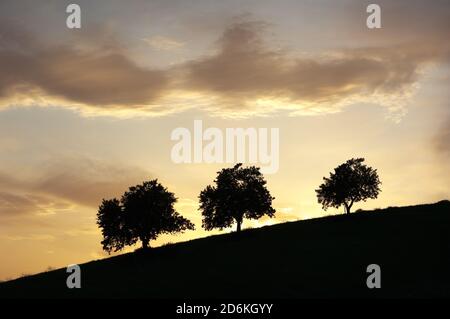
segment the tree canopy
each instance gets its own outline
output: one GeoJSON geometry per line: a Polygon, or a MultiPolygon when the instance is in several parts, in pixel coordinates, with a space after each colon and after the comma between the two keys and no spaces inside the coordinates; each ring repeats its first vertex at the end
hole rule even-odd
{"type": "Polygon", "coordinates": [[[348,215],[354,203],[360,201],[364,201],[377,198],[380,191],[380,182],[377,170],[363,164],[365,158],[353,158],[333,169],[335,173],[330,173],[330,177],[324,177],[323,182],[316,191],[318,200],[325,210],[330,207],[338,208],[343,204],[348,215]]]}
{"type": "Polygon", "coordinates": [[[97,223],[102,230],[103,238],[102,244],[104,250],[109,252],[121,250],[125,246],[134,244],[140,239],[143,248],[148,248],[150,240],[154,240],[161,234],[182,232],[189,229],[194,231],[194,225],[187,219],[183,217],[173,208],[177,200],[174,194],[170,192],[155,179],[129,188],[123,195],[120,200],[116,199],[104,200],[99,208],[97,216],[97,223]]]}
{"type": "Polygon", "coordinates": [[[244,218],[253,219],[258,219],[265,215],[273,218],[275,211],[272,207],[272,200],[274,199],[266,187],[266,182],[259,168],[254,166],[244,167],[240,163],[231,168],[226,168],[219,171],[214,182],[214,186],[209,185],[199,194],[200,204],[200,209],[203,218],[202,225],[206,230],[211,230],[215,228],[221,229],[229,227],[236,221],[237,229],[239,233],[244,218]]]}

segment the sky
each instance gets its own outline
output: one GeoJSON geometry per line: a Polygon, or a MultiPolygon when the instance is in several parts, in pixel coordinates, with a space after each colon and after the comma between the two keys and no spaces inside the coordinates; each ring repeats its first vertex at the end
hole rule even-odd
{"type": "Polygon", "coordinates": [[[450,63],[450,1],[367,1],[347,0],[331,1],[257,0],[63,1],[2,0],[0,7],[0,280],[107,257],[100,244],[101,234],[96,224],[97,209],[103,198],[119,197],[130,186],[156,178],[178,197],[177,210],[196,224],[196,230],[177,235],[163,235],[150,245],[155,246],[221,233],[202,231],[198,200],[199,192],[214,181],[216,172],[232,163],[175,163],[170,154],[174,144],[170,134],[178,127],[194,131],[194,120],[202,120],[203,128],[268,128],[279,128],[279,169],[274,173],[266,175],[269,189],[275,200],[276,217],[244,222],[244,229],[341,213],[343,209],[322,210],[314,191],[334,167],[353,157],[364,157],[367,164],[379,170],[382,191],[377,199],[355,204],[354,209],[366,209],[434,202],[450,198],[450,110],[449,105],[450,63]],[[381,6],[381,29],[368,29],[366,6],[375,2],[381,6]],[[68,29],[66,8],[72,2],[81,7],[81,29],[68,29]]]}

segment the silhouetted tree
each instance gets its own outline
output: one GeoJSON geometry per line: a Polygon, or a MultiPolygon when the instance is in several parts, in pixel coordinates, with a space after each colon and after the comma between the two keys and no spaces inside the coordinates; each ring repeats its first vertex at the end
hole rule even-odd
{"type": "Polygon", "coordinates": [[[101,229],[103,237],[102,244],[104,250],[110,253],[112,250],[117,251],[123,249],[124,246],[130,244],[130,233],[124,226],[124,216],[122,207],[119,200],[115,199],[107,200],[103,199],[102,203],[99,208],[97,215],[97,223],[101,229]]]}
{"type": "Polygon", "coordinates": [[[125,246],[134,244],[140,239],[143,248],[148,248],[150,240],[154,240],[161,234],[182,232],[188,229],[194,230],[194,225],[187,219],[183,217],[173,208],[177,200],[173,193],[170,192],[156,180],[152,180],[136,186],[130,187],[128,191],[124,193],[120,201],[116,199],[108,200],[103,200],[97,215],[97,222],[101,229],[104,237],[103,243],[103,249],[109,252],[121,250],[125,246]]]}
{"type": "Polygon", "coordinates": [[[322,204],[324,210],[330,207],[338,208],[343,204],[348,215],[351,208],[355,202],[361,201],[365,201],[370,198],[376,199],[380,191],[379,185],[381,184],[376,170],[363,164],[365,158],[353,158],[334,169],[334,173],[331,173],[329,178],[324,177],[324,183],[320,185],[316,191],[318,199],[318,202],[322,204]]]}
{"type": "Polygon", "coordinates": [[[235,220],[237,226],[237,232],[241,231],[241,225],[244,218],[253,219],[258,219],[264,215],[271,217],[275,215],[275,211],[272,207],[272,197],[266,187],[266,182],[259,168],[253,166],[244,168],[240,162],[232,168],[223,169],[219,172],[215,181],[216,186],[208,186],[199,194],[200,204],[200,209],[203,217],[202,226],[207,230],[211,230],[215,228],[223,229],[232,225],[235,220]]]}

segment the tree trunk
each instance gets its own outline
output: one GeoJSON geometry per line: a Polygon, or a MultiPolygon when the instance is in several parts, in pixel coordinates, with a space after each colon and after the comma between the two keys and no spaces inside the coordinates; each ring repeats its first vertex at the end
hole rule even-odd
{"type": "Polygon", "coordinates": [[[236,221],[237,223],[237,230],[235,231],[240,232],[241,230],[241,228],[242,220],[238,220],[236,221]]]}
{"type": "Polygon", "coordinates": [[[147,249],[150,248],[149,241],[148,239],[141,239],[142,243],[142,247],[143,249],[147,249]]]}
{"type": "Polygon", "coordinates": [[[350,206],[346,203],[344,203],[346,214],[350,214],[350,206]]]}

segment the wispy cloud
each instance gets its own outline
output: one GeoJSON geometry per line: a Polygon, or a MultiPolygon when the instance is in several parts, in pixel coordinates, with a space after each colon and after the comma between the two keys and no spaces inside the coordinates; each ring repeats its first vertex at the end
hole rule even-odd
{"type": "Polygon", "coordinates": [[[4,173],[0,175],[0,218],[12,218],[27,214],[43,217],[73,211],[82,206],[96,209],[103,198],[107,198],[119,196],[131,185],[139,183],[152,177],[149,173],[144,170],[118,163],[112,163],[85,157],[64,157],[40,166],[37,170],[41,174],[30,176],[26,176],[19,179],[4,173]]]}
{"type": "Polygon", "coordinates": [[[1,238],[5,240],[12,241],[52,241],[56,239],[55,237],[51,235],[41,234],[34,234],[30,235],[24,236],[19,235],[9,236],[11,235],[2,236],[1,238]]]}
{"type": "Polygon", "coordinates": [[[171,51],[176,50],[181,48],[186,44],[184,43],[168,37],[162,36],[153,36],[153,37],[141,39],[145,42],[150,45],[153,49],[165,51],[171,51]]]}

